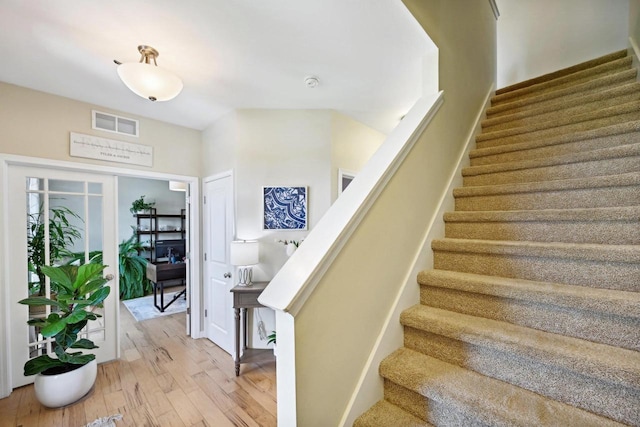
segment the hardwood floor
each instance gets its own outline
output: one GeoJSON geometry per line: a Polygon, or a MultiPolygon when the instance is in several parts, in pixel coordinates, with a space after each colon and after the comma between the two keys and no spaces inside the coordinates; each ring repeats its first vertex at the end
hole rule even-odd
{"type": "Polygon", "coordinates": [[[161,427],[180,426],[276,426],[276,395],[275,362],[260,364],[242,364],[240,377],[235,377],[233,360],[230,355],[206,339],[193,340],[185,335],[185,315],[177,314],[137,323],[125,307],[121,306],[121,360],[99,365],[96,385],[86,398],[75,404],[61,409],[48,409],[37,403],[32,385],[16,389],[8,398],[0,399],[0,427],[42,427],[59,426],[80,427],[98,418],[121,413],[124,420],[115,422],[117,426],[157,426],[161,427]]]}

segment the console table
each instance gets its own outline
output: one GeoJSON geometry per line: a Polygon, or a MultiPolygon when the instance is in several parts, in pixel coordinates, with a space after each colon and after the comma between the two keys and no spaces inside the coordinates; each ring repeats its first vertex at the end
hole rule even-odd
{"type": "Polygon", "coordinates": [[[260,308],[264,306],[259,303],[257,299],[269,282],[255,282],[249,286],[236,286],[231,289],[233,296],[233,307],[235,311],[235,375],[239,376],[241,363],[256,363],[276,360],[271,349],[258,349],[248,348],[247,323],[247,308],[260,308]],[[242,318],[242,354],[240,349],[241,335],[241,328],[240,330],[241,316],[242,318]]]}

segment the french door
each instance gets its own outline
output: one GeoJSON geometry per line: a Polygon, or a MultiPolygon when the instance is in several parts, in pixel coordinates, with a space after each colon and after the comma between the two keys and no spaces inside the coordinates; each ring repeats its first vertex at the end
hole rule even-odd
{"type": "Polygon", "coordinates": [[[104,271],[105,277],[114,276],[109,285],[112,291],[99,312],[103,316],[89,323],[83,333],[85,337],[91,339],[99,348],[92,351],[99,363],[117,358],[117,343],[118,262],[116,245],[115,182],[114,176],[23,166],[9,166],[9,236],[10,246],[8,266],[11,330],[11,360],[12,388],[18,387],[32,382],[34,377],[23,376],[23,365],[28,360],[43,354],[52,354],[52,338],[44,338],[37,327],[27,325],[27,319],[42,316],[49,316],[51,306],[27,306],[16,303],[21,299],[37,295],[55,299],[55,289],[39,269],[39,265],[60,265],[70,263],[79,264],[89,262],[97,256],[108,266],[104,271]]]}

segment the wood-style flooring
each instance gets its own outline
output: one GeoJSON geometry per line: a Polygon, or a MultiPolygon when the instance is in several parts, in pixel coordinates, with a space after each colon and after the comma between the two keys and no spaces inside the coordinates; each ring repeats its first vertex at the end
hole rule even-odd
{"type": "Polygon", "coordinates": [[[18,388],[8,397],[0,400],[0,427],[46,427],[57,426],[80,427],[98,418],[118,414],[123,414],[123,420],[115,422],[117,426],[157,426],[162,427],[181,426],[276,426],[276,395],[275,362],[260,364],[242,364],[240,377],[235,377],[234,364],[230,355],[206,339],[193,340],[185,335],[185,314],[177,314],[137,323],[122,304],[121,309],[121,359],[99,365],[96,385],[86,398],[65,408],[47,409],[36,401],[32,384],[18,388]]]}

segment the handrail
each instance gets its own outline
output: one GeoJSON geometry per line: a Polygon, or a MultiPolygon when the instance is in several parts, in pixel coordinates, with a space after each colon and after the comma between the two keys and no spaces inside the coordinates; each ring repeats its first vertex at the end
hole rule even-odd
{"type": "Polygon", "coordinates": [[[391,133],[354,180],[318,223],[299,248],[271,281],[269,285],[259,297],[259,302],[268,307],[290,313],[295,317],[322,277],[372,205],[407,155],[425,128],[443,103],[443,92],[421,97],[399,124],[391,133]]]}

